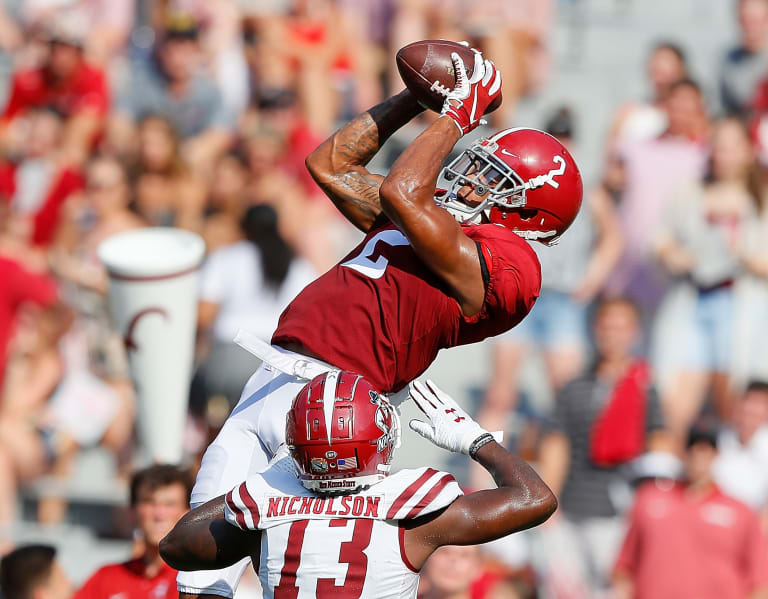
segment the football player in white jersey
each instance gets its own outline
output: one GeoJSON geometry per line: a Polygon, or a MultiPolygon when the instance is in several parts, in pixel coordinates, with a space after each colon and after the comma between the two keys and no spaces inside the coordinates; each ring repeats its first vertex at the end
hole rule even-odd
{"type": "Polygon", "coordinates": [[[420,567],[438,546],[480,544],[541,523],[553,513],[558,503],[550,490],[526,462],[503,448],[447,395],[430,382],[412,384],[411,396],[429,421],[411,420],[411,428],[441,448],[469,455],[490,472],[499,488],[464,495],[452,475],[425,467],[388,474],[393,452],[399,443],[400,429],[396,409],[360,375],[336,370],[317,376],[300,391],[287,415],[286,442],[265,471],[254,475],[227,493],[187,513],[161,543],[161,555],[172,567],[182,570],[221,569],[250,556],[258,571],[266,599],[334,598],[341,599],[416,597],[420,567]]]}

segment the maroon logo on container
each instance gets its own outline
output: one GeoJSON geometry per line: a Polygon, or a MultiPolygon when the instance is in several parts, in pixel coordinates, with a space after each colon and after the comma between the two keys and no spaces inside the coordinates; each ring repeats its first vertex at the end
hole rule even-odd
{"type": "Polygon", "coordinates": [[[128,324],[124,338],[124,344],[127,352],[138,350],[138,347],[133,337],[135,328],[140,320],[147,315],[155,313],[160,315],[166,320],[169,318],[167,313],[163,308],[157,307],[149,307],[137,312],[132,318],[128,324]]]}

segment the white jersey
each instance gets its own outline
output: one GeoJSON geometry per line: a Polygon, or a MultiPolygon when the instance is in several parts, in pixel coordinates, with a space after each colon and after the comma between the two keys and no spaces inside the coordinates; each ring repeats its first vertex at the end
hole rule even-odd
{"type": "MultiPolygon", "coordinates": [[[[332,369],[332,367],[315,359],[276,347],[272,348],[245,333],[244,340],[237,341],[264,361],[245,386],[240,401],[231,413],[215,440],[205,452],[191,497],[191,506],[196,507],[227,492],[249,476],[265,469],[280,445],[284,443],[286,415],[293,400],[307,382],[320,372],[332,369]]],[[[225,569],[190,572],[179,572],[177,579],[178,591],[191,594],[210,594],[232,598],[238,583],[250,560],[245,558],[236,564],[225,569]]],[[[399,399],[407,397],[406,389],[399,399]]]]}
{"type": "Polygon", "coordinates": [[[399,471],[366,490],[353,495],[327,496],[315,494],[304,488],[296,476],[291,459],[280,453],[266,471],[252,476],[227,494],[225,513],[227,521],[241,529],[262,530],[259,575],[265,598],[276,599],[287,597],[298,599],[322,598],[347,599],[395,599],[416,597],[419,574],[409,563],[404,551],[402,521],[429,514],[450,505],[462,492],[452,475],[429,468],[399,471]]]}

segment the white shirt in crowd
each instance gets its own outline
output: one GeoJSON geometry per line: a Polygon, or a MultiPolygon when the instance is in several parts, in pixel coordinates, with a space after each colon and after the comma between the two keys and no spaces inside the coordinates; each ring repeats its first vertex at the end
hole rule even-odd
{"type": "Polygon", "coordinates": [[[265,280],[261,263],[262,258],[260,250],[251,242],[243,240],[216,250],[210,254],[202,268],[200,294],[200,300],[219,304],[219,310],[213,326],[215,340],[227,343],[232,341],[239,329],[245,329],[268,341],[276,328],[280,314],[294,298],[317,274],[308,262],[297,257],[293,260],[286,277],[279,289],[271,288],[265,280]]]}
{"type": "Polygon", "coordinates": [[[745,503],[754,509],[759,510],[768,505],[768,426],[764,426],[754,433],[746,445],[741,443],[735,431],[729,430],[723,432],[720,436],[718,442],[718,456],[715,463],[713,472],[715,481],[723,492],[745,503]]]}

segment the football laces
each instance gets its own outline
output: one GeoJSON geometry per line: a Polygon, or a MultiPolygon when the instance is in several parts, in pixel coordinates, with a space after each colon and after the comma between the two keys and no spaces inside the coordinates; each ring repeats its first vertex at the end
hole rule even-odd
{"type": "Polygon", "coordinates": [[[446,98],[452,90],[449,88],[443,85],[437,80],[435,80],[430,87],[430,91],[436,92],[446,98]]]}

